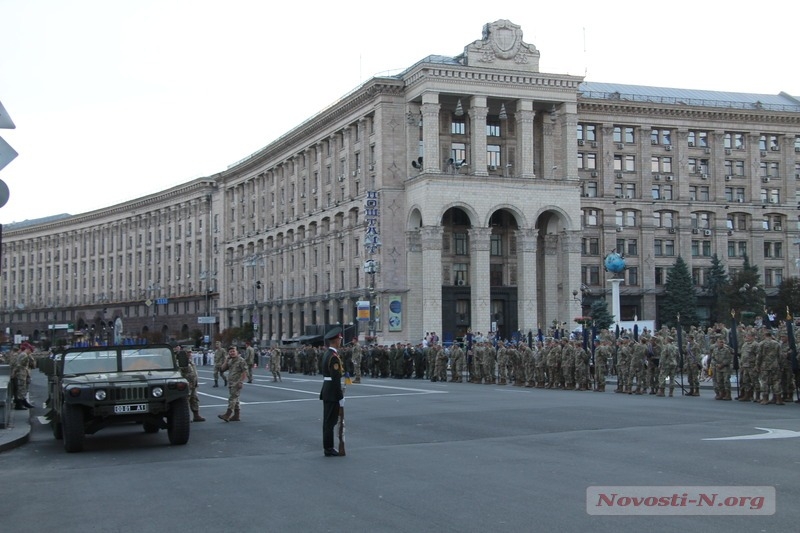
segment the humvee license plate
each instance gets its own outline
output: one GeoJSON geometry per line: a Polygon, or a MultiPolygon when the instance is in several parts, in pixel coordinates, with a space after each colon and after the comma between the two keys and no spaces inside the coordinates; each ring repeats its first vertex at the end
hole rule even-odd
{"type": "Polygon", "coordinates": [[[148,412],[148,404],[128,404],[124,405],[114,405],[114,411],[116,414],[135,413],[139,413],[148,412]]]}

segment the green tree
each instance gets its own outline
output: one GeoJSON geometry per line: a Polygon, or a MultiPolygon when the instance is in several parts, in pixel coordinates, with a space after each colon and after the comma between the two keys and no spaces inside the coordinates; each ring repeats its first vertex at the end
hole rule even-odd
{"type": "Polygon", "coordinates": [[[599,299],[592,302],[590,309],[590,315],[597,329],[609,329],[614,322],[614,317],[609,313],[607,303],[605,299],[599,299]]]}
{"type": "MultiPolygon", "coordinates": [[[[741,322],[747,324],[752,324],[756,316],[763,314],[765,303],[765,293],[760,284],[760,275],[758,267],[750,264],[748,257],[745,253],[742,269],[731,276],[731,280],[727,290],[727,298],[730,309],[734,311],[741,322]]],[[[719,322],[726,322],[725,317],[720,317],[719,322]]]]}
{"type": "Polygon", "coordinates": [[[727,297],[727,293],[730,282],[729,276],[723,263],[715,253],[711,258],[711,266],[706,277],[703,289],[710,300],[710,318],[712,323],[718,322],[722,318],[726,317],[729,313],[729,306],[727,297]]]}
{"type": "Polygon", "coordinates": [[[800,315],[800,278],[796,277],[788,277],[780,284],[777,298],[778,306],[775,310],[778,317],[785,320],[787,307],[790,313],[794,316],[800,315]]]}
{"type": "Polygon", "coordinates": [[[679,255],[674,264],[668,271],[665,286],[665,293],[661,307],[661,323],[671,327],[676,327],[678,323],[677,318],[680,314],[680,324],[684,327],[698,324],[696,309],[697,302],[694,290],[693,281],[686,262],[679,255]]]}

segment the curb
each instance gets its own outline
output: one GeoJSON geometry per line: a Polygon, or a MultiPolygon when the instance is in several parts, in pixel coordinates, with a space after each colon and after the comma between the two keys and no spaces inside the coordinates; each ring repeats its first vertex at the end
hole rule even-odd
{"type": "Polygon", "coordinates": [[[12,419],[10,427],[4,429],[0,429],[0,453],[21,446],[29,441],[31,429],[31,420],[34,416],[33,409],[26,411],[30,416],[19,422],[15,420],[17,411],[12,412],[12,419]]]}

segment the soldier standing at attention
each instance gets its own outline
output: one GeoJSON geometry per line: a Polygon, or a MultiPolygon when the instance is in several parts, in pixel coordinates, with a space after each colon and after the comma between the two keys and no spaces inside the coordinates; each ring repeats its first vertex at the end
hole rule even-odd
{"type": "Polygon", "coordinates": [[[451,362],[451,382],[462,382],[462,378],[464,366],[465,355],[459,343],[454,343],[451,348],[451,352],[450,356],[451,362]]]}
{"type": "Polygon", "coordinates": [[[176,357],[182,377],[188,381],[190,393],[189,396],[189,403],[190,409],[193,414],[193,422],[202,422],[207,420],[199,414],[199,399],[197,395],[198,378],[195,364],[192,361],[188,354],[180,344],[176,348],[176,357]]]}
{"type": "Polygon", "coordinates": [[[27,397],[31,379],[30,369],[36,368],[36,361],[33,356],[30,348],[26,348],[19,353],[12,365],[11,373],[15,386],[15,393],[14,408],[17,410],[23,410],[27,408],[34,408],[34,405],[29,402],[27,397]]]}
{"type": "Polygon", "coordinates": [[[714,378],[715,400],[731,400],[730,379],[733,360],[733,353],[730,347],[726,345],[723,336],[717,336],[717,343],[712,349],[710,355],[710,365],[713,365],[714,373],[714,378]]]}
{"type": "Polygon", "coordinates": [[[282,381],[281,376],[282,355],[280,350],[277,346],[271,350],[270,367],[274,382],[276,381],[278,382],[282,381]]]}
{"type": "Polygon", "coordinates": [[[221,341],[216,341],[216,348],[214,354],[214,383],[213,387],[218,387],[218,378],[221,376],[225,385],[227,386],[227,379],[224,374],[221,370],[225,362],[226,356],[226,352],[222,345],[221,341]]]}
{"type": "Polygon", "coordinates": [[[246,364],[247,362],[247,375],[248,383],[252,383],[253,379],[253,366],[255,362],[255,351],[250,342],[246,342],[245,359],[246,364]]]}
{"type": "Polygon", "coordinates": [[[344,398],[344,394],[341,383],[343,367],[338,352],[342,339],[341,328],[335,328],[324,336],[329,346],[323,358],[322,364],[323,383],[319,398],[323,401],[323,447],[325,456],[339,456],[338,452],[334,447],[334,428],[337,424],[340,406],[344,398]]]}
{"type": "MultiPolygon", "coordinates": [[[[603,338],[600,343],[600,345],[595,350],[595,364],[594,368],[595,374],[595,391],[600,392],[605,392],[607,362],[612,358],[612,352],[610,346],[610,340],[607,338],[603,338]]],[[[621,385],[617,385],[619,390],[621,385]]]]}
{"type": "Polygon", "coordinates": [[[687,375],[689,383],[689,391],[688,396],[699,396],[699,371],[702,367],[701,360],[701,346],[696,342],[694,334],[690,334],[687,341],[686,346],[683,370],[687,375]]]}
{"type": "MultiPolygon", "coordinates": [[[[644,364],[647,357],[647,351],[648,339],[642,335],[640,342],[636,343],[631,347],[630,368],[628,376],[628,394],[644,394],[647,389],[645,378],[644,364]],[[636,379],[637,386],[634,392],[633,388],[633,380],[636,379]]],[[[626,336],[626,344],[629,340],[626,336]]]]}
{"type": "Polygon", "coordinates": [[[363,353],[360,345],[357,338],[354,338],[352,342],[353,342],[352,353],[352,362],[354,369],[354,378],[353,383],[361,383],[361,370],[363,353]]]}
{"type": "Polygon", "coordinates": [[[764,333],[764,338],[760,343],[758,353],[756,359],[756,370],[759,374],[760,386],[762,397],[759,403],[764,406],[770,403],[778,405],[784,405],[780,375],[780,368],[781,346],[779,342],[774,339],[771,329],[767,329],[764,333]],[[769,393],[771,387],[773,394],[773,399],[769,400],[769,393]]]}
{"type": "Polygon", "coordinates": [[[678,363],[679,354],[677,346],[674,343],[672,337],[668,336],[664,338],[659,365],[660,371],[659,378],[659,387],[657,396],[664,397],[664,392],[667,380],[669,383],[669,397],[673,397],[675,382],[675,376],[678,363]]]}
{"type": "Polygon", "coordinates": [[[751,401],[754,397],[758,399],[760,392],[757,373],[755,371],[756,356],[758,349],[758,345],[755,341],[753,332],[748,330],[745,335],[745,341],[741,347],[740,363],[741,369],[741,393],[738,401],[751,401]]]}
{"type": "Polygon", "coordinates": [[[228,371],[228,380],[229,394],[228,407],[226,413],[218,415],[219,418],[227,422],[232,421],[240,421],[240,404],[239,399],[245,378],[246,380],[248,367],[246,361],[240,356],[236,347],[232,345],[228,351],[228,357],[221,370],[228,371]]]}

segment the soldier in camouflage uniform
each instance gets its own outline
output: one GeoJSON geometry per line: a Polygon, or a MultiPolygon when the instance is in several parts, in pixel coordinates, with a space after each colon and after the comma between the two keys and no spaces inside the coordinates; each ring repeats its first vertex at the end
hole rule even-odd
{"type": "Polygon", "coordinates": [[[11,368],[11,376],[14,381],[15,391],[14,408],[18,410],[23,410],[26,408],[34,408],[34,405],[30,403],[27,397],[31,380],[30,370],[36,368],[36,361],[30,349],[24,349],[16,355],[11,368]]]}
{"type": "Polygon", "coordinates": [[[699,396],[699,372],[702,367],[701,358],[701,348],[696,339],[694,334],[690,334],[687,340],[683,365],[683,371],[687,376],[689,384],[689,389],[688,396],[699,396]]]}
{"type": "Polygon", "coordinates": [[[491,342],[487,341],[482,344],[484,344],[484,349],[481,362],[483,367],[482,372],[485,379],[485,384],[495,384],[496,351],[491,342]]]}
{"type": "Polygon", "coordinates": [[[363,354],[362,348],[357,339],[353,339],[353,343],[351,355],[354,372],[354,376],[353,383],[361,383],[362,364],[362,360],[363,354]]]}
{"type": "Polygon", "coordinates": [[[608,340],[610,349],[613,353],[616,345],[616,360],[614,366],[616,370],[617,382],[617,387],[614,392],[617,393],[626,393],[630,391],[628,389],[630,377],[630,369],[631,349],[626,339],[620,338],[615,340],[611,339],[608,340]]]}
{"type": "MultiPolygon", "coordinates": [[[[596,348],[594,357],[595,361],[594,368],[595,374],[595,386],[594,390],[600,392],[605,392],[606,378],[607,365],[612,356],[612,351],[610,345],[610,340],[607,338],[602,338],[600,345],[596,348]]],[[[619,385],[617,389],[621,389],[619,385]]]]}
{"type": "Polygon", "coordinates": [[[546,388],[551,389],[559,388],[562,380],[560,373],[560,368],[561,354],[562,350],[561,345],[552,338],[548,338],[547,369],[547,374],[548,380],[546,388]]]}
{"type": "Polygon", "coordinates": [[[517,348],[521,361],[521,367],[524,374],[524,382],[526,387],[530,388],[535,386],[535,355],[534,350],[525,342],[518,342],[517,348]]]}
{"type": "Polygon", "coordinates": [[[750,401],[760,396],[760,388],[758,380],[758,376],[755,370],[756,358],[758,349],[758,345],[752,331],[745,332],[745,340],[740,349],[741,387],[739,401],[750,401]]]}
{"type": "Polygon", "coordinates": [[[675,377],[678,364],[679,353],[678,348],[675,344],[672,336],[665,336],[663,340],[660,357],[659,366],[660,371],[658,381],[658,391],[657,395],[661,397],[665,396],[664,392],[668,382],[669,390],[669,397],[673,397],[675,384],[675,377]]]}
{"type": "Polygon", "coordinates": [[[582,341],[574,340],[572,348],[575,382],[574,390],[579,391],[584,391],[589,390],[589,372],[590,354],[582,347],[582,341]]]}
{"type": "Polygon", "coordinates": [[[182,346],[178,345],[176,348],[176,356],[179,366],[180,375],[189,382],[189,403],[190,409],[193,414],[193,422],[202,422],[207,420],[199,414],[199,399],[197,394],[198,380],[196,367],[187,351],[183,350],[182,346]]]}
{"type": "Polygon", "coordinates": [[[225,385],[227,386],[227,379],[221,369],[225,362],[226,358],[226,352],[222,345],[221,341],[216,341],[216,348],[214,354],[214,383],[213,387],[218,387],[218,378],[221,376],[225,385]]]}
{"type": "Polygon", "coordinates": [[[227,409],[225,414],[218,415],[219,418],[227,422],[232,421],[240,421],[240,404],[239,399],[244,382],[248,375],[247,366],[247,362],[240,356],[236,347],[232,345],[228,351],[228,357],[223,367],[223,371],[228,371],[228,378],[229,396],[227,409]]]}
{"type": "Polygon", "coordinates": [[[280,350],[277,346],[271,349],[270,368],[271,372],[273,376],[273,381],[278,382],[282,381],[281,375],[282,355],[280,350]]]}
{"type": "Polygon", "coordinates": [[[565,337],[561,342],[562,346],[561,359],[561,363],[560,365],[562,377],[562,387],[566,390],[573,390],[575,387],[575,364],[574,347],[565,337]]]}
{"type": "Polygon", "coordinates": [[[454,343],[451,348],[450,358],[451,362],[451,381],[459,383],[463,381],[463,374],[465,363],[465,357],[464,352],[459,343],[454,343]]]}
{"type": "Polygon", "coordinates": [[[717,337],[716,345],[711,349],[709,364],[713,369],[715,400],[731,400],[730,378],[733,365],[733,352],[729,346],[725,343],[724,339],[721,335],[717,337]]]}
{"type": "Polygon", "coordinates": [[[782,400],[791,402],[795,388],[795,380],[794,373],[791,362],[791,353],[788,339],[788,335],[786,331],[782,329],[780,336],[781,353],[780,362],[782,396],[782,400]]]}
{"type": "Polygon", "coordinates": [[[647,349],[648,339],[645,337],[640,337],[640,342],[635,343],[631,346],[630,367],[628,377],[627,390],[628,394],[644,394],[647,388],[645,381],[645,372],[644,365],[647,355],[647,349]],[[634,392],[633,388],[633,381],[636,380],[636,388],[634,392]]]}
{"type": "Polygon", "coordinates": [[[252,383],[253,379],[253,366],[255,363],[255,351],[250,342],[246,342],[245,359],[247,366],[247,375],[248,383],[252,383]]]}
{"type": "Polygon", "coordinates": [[[534,351],[534,365],[535,369],[534,378],[536,388],[545,388],[547,379],[546,372],[547,365],[546,363],[547,353],[547,348],[543,346],[542,342],[538,341],[536,343],[536,348],[534,351]]]}
{"type": "Polygon", "coordinates": [[[645,389],[643,392],[647,392],[648,387],[650,390],[650,394],[655,395],[659,386],[658,382],[659,372],[659,363],[661,348],[661,338],[657,336],[653,336],[648,339],[647,348],[645,376],[645,389]]]}
{"type": "Polygon", "coordinates": [[[510,364],[513,366],[511,353],[509,353],[512,348],[510,345],[505,345],[501,344],[497,351],[498,379],[498,385],[506,385],[509,378],[508,371],[510,364]]]}
{"type": "Polygon", "coordinates": [[[764,334],[764,339],[760,342],[758,353],[756,359],[756,371],[759,373],[760,385],[762,397],[759,403],[764,406],[769,403],[773,403],[779,405],[783,405],[780,371],[781,346],[779,342],[774,339],[771,330],[767,329],[764,334]],[[769,400],[769,394],[771,388],[773,392],[773,399],[769,400]]]}

